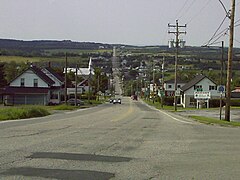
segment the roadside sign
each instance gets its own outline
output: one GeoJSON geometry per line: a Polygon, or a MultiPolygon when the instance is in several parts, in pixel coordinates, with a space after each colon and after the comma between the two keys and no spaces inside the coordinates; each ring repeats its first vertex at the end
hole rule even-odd
{"type": "Polygon", "coordinates": [[[182,91],[179,90],[175,91],[175,96],[181,96],[181,92],[182,91]]]}
{"type": "Polygon", "coordinates": [[[164,91],[163,90],[159,90],[158,92],[158,96],[162,97],[165,96],[164,91]]]}
{"type": "Polygon", "coordinates": [[[220,85],[222,86],[219,86],[218,91],[220,92],[224,92],[225,88],[224,90],[224,86],[220,85]]]}
{"type": "Polygon", "coordinates": [[[208,91],[195,91],[194,94],[194,98],[197,99],[210,99],[211,97],[211,93],[208,91]]]}

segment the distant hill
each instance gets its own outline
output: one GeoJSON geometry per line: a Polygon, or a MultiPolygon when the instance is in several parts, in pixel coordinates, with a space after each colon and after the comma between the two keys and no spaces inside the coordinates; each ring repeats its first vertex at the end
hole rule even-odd
{"type": "Polygon", "coordinates": [[[0,39],[0,49],[13,50],[27,50],[25,51],[37,50],[56,49],[99,49],[99,47],[106,48],[112,48],[112,45],[108,44],[99,43],[91,42],[74,42],[70,40],[56,41],[58,40],[43,40],[25,41],[21,40],[5,39],[0,39]]]}

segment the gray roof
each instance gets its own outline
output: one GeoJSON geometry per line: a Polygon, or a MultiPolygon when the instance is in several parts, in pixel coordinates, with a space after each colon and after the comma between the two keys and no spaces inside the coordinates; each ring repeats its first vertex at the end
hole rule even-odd
{"type": "MultiPolygon", "coordinates": [[[[182,91],[185,91],[189,89],[199,82],[205,78],[206,78],[210,79],[206,76],[204,75],[197,75],[194,79],[189,82],[182,87],[181,88],[182,91]]],[[[212,82],[216,84],[216,83],[211,80],[212,82]]]]}
{"type": "MultiPolygon", "coordinates": [[[[164,82],[166,83],[175,83],[175,79],[171,79],[166,81],[164,82]]],[[[178,79],[177,80],[178,85],[180,82],[182,84],[187,83],[182,80],[178,79]]]]}
{"type": "Polygon", "coordinates": [[[50,67],[46,67],[45,69],[50,73],[56,77],[60,82],[64,82],[64,78],[57,73],[50,67]]]}
{"type": "Polygon", "coordinates": [[[51,85],[55,83],[55,82],[44,73],[41,71],[42,70],[36,67],[37,66],[33,66],[29,68],[31,70],[44,81],[49,85],[51,85]]]}

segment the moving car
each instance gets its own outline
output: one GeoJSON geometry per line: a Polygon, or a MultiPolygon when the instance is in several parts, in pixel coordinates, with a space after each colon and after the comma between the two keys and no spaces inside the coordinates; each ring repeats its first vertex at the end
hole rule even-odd
{"type": "Polygon", "coordinates": [[[115,103],[121,104],[121,99],[119,97],[118,99],[114,99],[113,102],[113,104],[117,104],[115,103]]]}

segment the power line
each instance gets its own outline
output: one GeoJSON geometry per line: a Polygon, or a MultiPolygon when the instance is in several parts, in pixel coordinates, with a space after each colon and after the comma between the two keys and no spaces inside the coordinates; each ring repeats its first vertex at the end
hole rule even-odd
{"type": "Polygon", "coordinates": [[[189,0],[185,0],[185,2],[176,15],[176,19],[175,17],[176,20],[178,16],[183,10],[186,6],[189,0]]]}
{"type": "Polygon", "coordinates": [[[223,8],[227,16],[230,18],[229,14],[229,10],[228,12],[225,6],[221,0],[219,0],[219,1],[223,8]]]}
{"type": "MultiPolygon", "coordinates": [[[[212,40],[215,39],[214,41],[210,43],[208,40],[209,43],[204,43],[206,44],[202,46],[207,46],[217,44],[221,41],[218,41],[220,38],[226,35],[230,36],[228,34],[229,28],[230,27],[223,29],[222,31],[217,34],[216,34],[214,38],[212,38],[212,40]]],[[[236,23],[240,22],[240,20],[239,18],[234,24],[235,24],[234,27],[236,27],[240,26],[240,23],[238,24],[236,23]]],[[[240,41],[239,41],[235,39],[234,40],[239,43],[240,41]]],[[[240,5],[240,2],[239,3],[240,5]]]]}
{"type": "MultiPolygon", "coordinates": [[[[234,38],[233,40],[238,43],[240,44],[240,41],[234,38]]],[[[231,35],[227,34],[225,35],[229,36],[231,35]]],[[[235,25],[235,27],[236,27],[236,26],[235,25]]]]}
{"type": "Polygon", "coordinates": [[[220,29],[225,21],[227,17],[226,15],[224,18],[217,29],[214,33],[213,35],[206,44],[206,46],[210,44],[211,41],[215,38],[216,38],[216,35],[217,33],[220,29]]]}
{"type": "Polygon", "coordinates": [[[208,2],[199,10],[197,14],[196,14],[189,20],[187,24],[190,24],[188,23],[192,22],[192,20],[196,18],[203,10],[207,7],[211,0],[208,0],[210,1],[206,1],[208,2]]]}
{"type": "Polygon", "coordinates": [[[192,2],[187,8],[184,12],[186,13],[184,14],[183,14],[177,19],[181,19],[190,9],[196,1],[197,0],[193,0],[192,2]]]}

